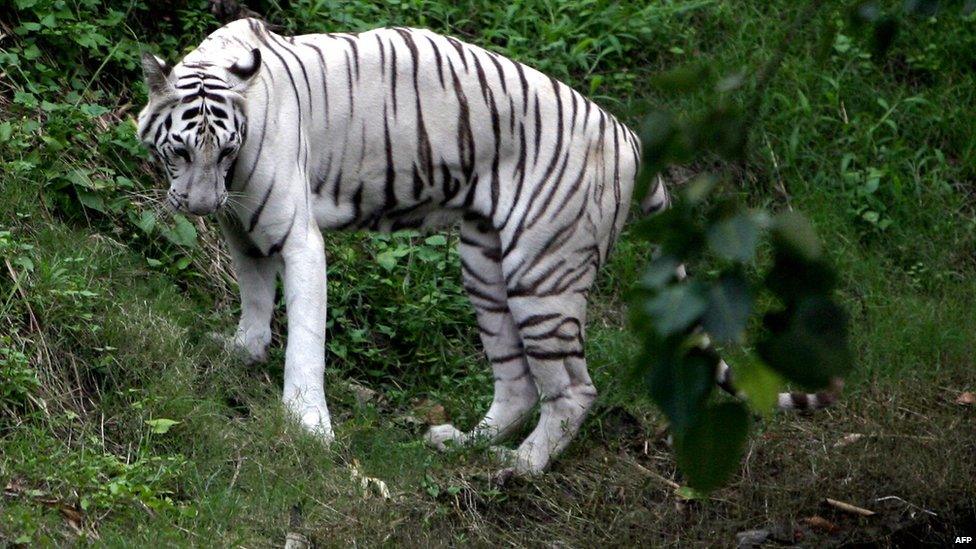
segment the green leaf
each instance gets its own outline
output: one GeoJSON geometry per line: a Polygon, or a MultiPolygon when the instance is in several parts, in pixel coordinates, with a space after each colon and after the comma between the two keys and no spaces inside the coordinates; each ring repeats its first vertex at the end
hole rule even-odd
{"type": "Polygon", "coordinates": [[[177,239],[176,243],[180,245],[192,248],[197,245],[197,232],[193,224],[180,214],[176,214],[174,217],[174,233],[177,239]]]}
{"type": "Polygon", "coordinates": [[[707,241],[709,246],[715,254],[724,259],[744,263],[752,261],[754,257],[759,238],[759,227],[752,215],[746,212],[722,220],[712,225],[707,232],[707,241]]]}
{"type": "Polygon", "coordinates": [[[34,272],[35,266],[33,262],[30,258],[21,256],[23,257],[16,257],[12,262],[13,264],[18,266],[25,271],[34,272]]]}
{"type": "Polygon", "coordinates": [[[727,402],[707,408],[698,416],[687,430],[675,437],[675,447],[678,466],[687,477],[689,486],[694,489],[706,493],[720,486],[738,469],[750,424],[750,416],[744,405],[738,402],[727,402]]]}
{"type": "Polygon", "coordinates": [[[188,256],[182,256],[173,263],[176,269],[180,271],[184,270],[189,267],[193,260],[188,256]]]}
{"type": "Polygon", "coordinates": [[[377,263],[386,270],[390,271],[396,266],[397,260],[395,255],[392,250],[385,250],[377,255],[376,258],[377,263]]]}
{"type": "Polygon", "coordinates": [[[436,235],[432,235],[426,238],[424,242],[429,245],[434,246],[441,246],[446,245],[447,241],[446,236],[438,234],[436,235]]]}
{"type": "Polygon", "coordinates": [[[160,418],[159,419],[147,420],[145,422],[150,428],[151,432],[155,434],[165,434],[174,426],[182,422],[170,419],[160,418]]]}
{"type": "Polygon", "coordinates": [[[723,275],[712,287],[709,292],[708,305],[703,318],[703,328],[712,338],[721,343],[741,341],[751,311],[752,303],[751,291],[748,284],[742,275],[733,272],[723,275]]]}
{"type": "Polygon", "coordinates": [[[686,329],[697,323],[707,307],[707,303],[702,285],[693,281],[671,286],[645,301],[643,311],[649,315],[653,326],[660,335],[665,337],[686,329]]]}
{"type": "Polygon", "coordinates": [[[708,498],[706,494],[689,486],[681,486],[674,491],[675,495],[682,499],[690,501],[700,500],[708,498]]]}
{"type": "Polygon", "coordinates": [[[41,55],[41,51],[35,44],[31,44],[22,50],[22,55],[25,60],[32,61],[38,59],[41,55]]]}
{"type": "Polygon", "coordinates": [[[143,211],[139,217],[133,220],[133,221],[141,230],[147,234],[152,234],[155,227],[157,219],[155,213],[151,211],[143,211]]]}
{"type": "Polygon", "coordinates": [[[97,104],[84,104],[79,107],[79,110],[91,118],[95,118],[111,112],[108,108],[97,104]]]}
{"type": "Polygon", "coordinates": [[[5,121],[0,124],[0,142],[5,142],[9,140],[12,134],[12,126],[10,121],[5,121]]]}
{"type": "Polygon", "coordinates": [[[77,187],[85,189],[94,189],[95,186],[88,171],[83,169],[73,169],[65,174],[65,178],[77,187]]]}
{"type": "Polygon", "coordinates": [[[99,194],[77,188],[76,191],[79,201],[86,207],[102,213],[107,213],[106,207],[102,198],[99,194]]]}

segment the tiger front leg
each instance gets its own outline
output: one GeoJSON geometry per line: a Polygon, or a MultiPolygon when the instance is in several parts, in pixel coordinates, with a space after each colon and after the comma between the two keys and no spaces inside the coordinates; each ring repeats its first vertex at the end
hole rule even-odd
{"type": "Polygon", "coordinates": [[[266,361],[272,336],[270,323],[273,315],[277,276],[281,268],[281,260],[279,256],[265,257],[252,245],[249,246],[241,235],[242,229],[226,218],[220,220],[225,239],[228,244],[241,297],[241,314],[237,328],[232,338],[216,336],[232,350],[243,355],[250,364],[262,363],[266,361]]]}
{"type": "Polygon", "coordinates": [[[282,249],[284,289],[288,324],[284,376],[283,401],[286,407],[301,423],[305,429],[330,443],[334,438],[329,413],[325,398],[324,386],[326,312],[326,261],[322,235],[312,220],[294,219],[292,231],[287,235],[282,249]]]}

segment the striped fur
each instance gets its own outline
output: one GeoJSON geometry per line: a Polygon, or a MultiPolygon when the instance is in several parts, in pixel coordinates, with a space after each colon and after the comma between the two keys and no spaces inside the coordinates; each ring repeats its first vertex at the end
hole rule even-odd
{"type": "MultiPolygon", "coordinates": [[[[325,34],[285,37],[272,33],[260,21],[245,18],[216,31],[172,69],[150,55],[143,62],[151,99],[139,117],[138,134],[165,171],[170,182],[168,201],[175,210],[201,215],[216,212],[232,257],[241,292],[242,312],[234,342],[255,362],[266,359],[277,277],[282,276],[288,317],[283,402],[307,429],[331,441],[332,427],[324,392],[326,269],[322,231],[426,229],[459,223],[462,278],[476,313],[483,346],[494,373],[494,399],[484,418],[468,433],[447,425],[434,426],[425,438],[437,447],[479,440],[493,442],[513,434],[538,404],[540,420],[512,457],[514,471],[540,473],[573,438],[596,397],[584,354],[586,299],[598,268],[604,263],[624,223],[639,162],[640,142],[634,133],[602,109],[562,83],[500,55],[427,30],[396,28],[353,34],[325,34]]],[[[666,207],[669,197],[660,179],[642,206],[648,214],[666,207]]]]}
{"type": "Polygon", "coordinates": [[[460,223],[462,278],[475,309],[484,349],[494,371],[494,399],[485,417],[467,434],[447,424],[432,428],[426,439],[435,446],[479,440],[495,441],[513,433],[538,404],[540,421],[515,452],[513,467],[519,473],[539,473],[571,441],[596,397],[584,356],[586,298],[598,268],[605,262],[626,218],[641,147],[635,134],[602,109],[562,83],[500,55],[427,30],[396,28],[353,34],[326,34],[285,37],[270,32],[261,22],[247,18],[220,28],[171,70],[152,57],[144,61],[151,100],[139,117],[139,135],[165,168],[171,184],[170,204],[178,210],[200,214],[216,211],[233,258],[242,294],[242,314],[235,341],[256,361],[265,358],[277,275],[283,276],[288,319],[283,401],[307,428],[331,440],[332,430],[323,387],[325,319],[325,260],[321,230],[429,229],[460,223]]]}

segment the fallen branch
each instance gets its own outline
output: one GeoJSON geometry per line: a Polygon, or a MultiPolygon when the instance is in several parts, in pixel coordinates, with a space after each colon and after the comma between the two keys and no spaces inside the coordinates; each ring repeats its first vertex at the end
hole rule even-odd
{"type": "Polygon", "coordinates": [[[623,458],[626,461],[647,477],[651,478],[660,482],[675,490],[679,489],[681,485],[657,473],[646,468],[628,456],[623,458]]]}
{"type": "Polygon", "coordinates": [[[824,498],[827,504],[840,510],[846,512],[866,517],[872,516],[877,514],[873,511],[844,502],[828,498],[824,498]]]}

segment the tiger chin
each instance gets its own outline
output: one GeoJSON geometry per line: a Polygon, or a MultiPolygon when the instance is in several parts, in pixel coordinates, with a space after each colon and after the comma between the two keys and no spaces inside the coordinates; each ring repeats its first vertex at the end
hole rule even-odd
{"type": "MultiPolygon", "coordinates": [[[[389,27],[368,32],[278,36],[256,19],[242,19],[220,28],[172,68],[150,54],[142,59],[149,101],[138,117],[138,135],[169,180],[168,204],[181,213],[216,216],[230,251],[241,294],[241,317],[232,343],[252,362],[267,357],[277,278],[282,277],[288,324],[282,397],[285,406],[307,430],[330,442],[334,436],[324,388],[326,317],[326,261],[322,231],[390,231],[459,225],[462,275],[494,380],[494,398],[483,418],[468,432],[449,425],[433,426],[424,438],[438,449],[485,440],[493,445],[513,435],[538,407],[538,424],[509,456],[510,472],[532,475],[544,471],[573,438],[598,396],[587,369],[585,342],[587,296],[627,217],[640,156],[640,143],[635,133],[594,103],[555,79],[490,51],[427,30],[389,27]]],[[[668,195],[659,180],[642,205],[647,213],[666,207],[668,195]]]]}

